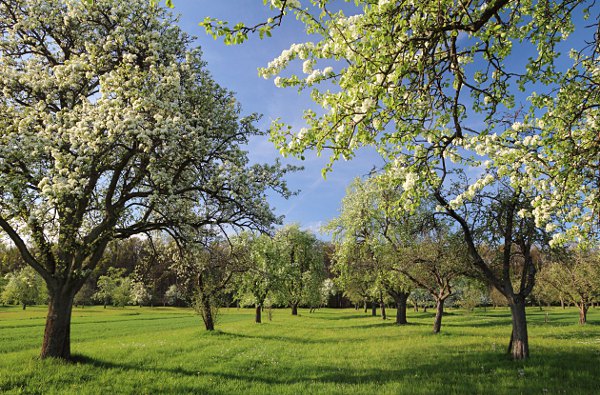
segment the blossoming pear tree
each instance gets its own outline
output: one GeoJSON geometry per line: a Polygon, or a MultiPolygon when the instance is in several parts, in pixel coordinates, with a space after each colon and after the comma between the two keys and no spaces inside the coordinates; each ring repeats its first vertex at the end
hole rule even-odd
{"type": "Polygon", "coordinates": [[[0,210],[0,228],[19,250],[24,260],[42,276],[49,289],[49,308],[40,357],[70,358],[70,326],[73,298],[97,265],[110,241],[156,230],[169,229],[174,233],[185,226],[238,227],[265,228],[277,220],[266,201],[266,190],[271,189],[286,195],[287,190],[281,176],[287,171],[278,165],[250,165],[241,145],[258,132],[251,124],[257,117],[239,118],[240,110],[231,93],[217,85],[208,75],[198,49],[190,49],[191,39],[176,26],[172,17],[161,8],[149,6],[147,0],[107,0],[90,2],[63,0],[2,0],[0,4],[0,210]]]}

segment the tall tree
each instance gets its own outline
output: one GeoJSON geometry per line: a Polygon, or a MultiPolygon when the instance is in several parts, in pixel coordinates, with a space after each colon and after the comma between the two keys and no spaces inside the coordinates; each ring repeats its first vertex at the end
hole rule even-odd
{"type": "Polygon", "coordinates": [[[149,7],[146,0],[113,0],[86,2],[63,0],[7,0],[0,2],[0,157],[0,227],[19,250],[23,259],[43,277],[48,287],[50,302],[40,357],[70,358],[70,323],[73,298],[97,265],[110,241],[157,229],[175,229],[183,223],[196,226],[229,224],[262,228],[276,220],[266,202],[265,189],[286,193],[280,178],[284,171],[277,166],[249,166],[246,154],[239,146],[258,133],[251,125],[256,116],[239,119],[240,110],[231,93],[218,86],[207,73],[199,51],[188,46],[192,40],[174,25],[174,19],[160,7],[149,7]]]}

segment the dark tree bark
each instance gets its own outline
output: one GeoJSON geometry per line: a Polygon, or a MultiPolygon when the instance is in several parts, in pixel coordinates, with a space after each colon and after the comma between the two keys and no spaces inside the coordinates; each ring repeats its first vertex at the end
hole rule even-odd
{"type": "Polygon", "coordinates": [[[512,317],[512,332],[509,344],[508,351],[515,360],[527,359],[529,355],[528,338],[525,305],[526,298],[531,292],[535,284],[536,267],[532,255],[532,248],[535,244],[537,236],[535,224],[531,222],[516,218],[517,210],[525,204],[522,199],[526,201],[530,198],[523,196],[521,190],[513,190],[510,196],[502,197],[502,207],[493,218],[493,223],[498,223],[498,233],[503,242],[502,249],[502,270],[498,273],[494,272],[490,263],[480,255],[470,225],[467,220],[453,209],[439,191],[434,192],[435,199],[445,207],[447,214],[456,220],[462,229],[465,242],[475,267],[477,267],[486,280],[506,297],[510,306],[512,317]],[[519,269],[515,269],[513,262],[514,247],[518,247],[518,252],[522,259],[519,269]],[[520,273],[520,281],[516,290],[513,284],[511,269],[520,273]]]}
{"type": "Polygon", "coordinates": [[[46,322],[42,347],[40,356],[42,359],[50,357],[55,358],[59,358],[67,360],[71,358],[70,347],[70,325],[74,293],[63,291],[50,291],[49,306],[46,322]]]}
{"type": "Polygon", "coordinates": [[[205,329],[208,331],[214,330],[214,320],[211,303],[210,302],[210,298],[205,293],[201,292],[202,313],[202,317],[205,325],[205,329]]]}
{"type": "Polygon", "coordinates": [[[22,306],[22,310],[26,310],[26,303],[23,303],[22,306]]]}
{"type": "Polygon", "coordinates": [[[367,300],[364,300],[364,313],[367,313],[368,311],[368,307],[367,300]]]}
{"type": "Polygon", "coordinates": [[[396,315],[396,325],[403,325],[407,324],[407,315],[406,317],[407,309],[407,305],[408,293],[398,293],[394,298],[396,305],[397,310],[396,315]]]}
{"type": "Polygon", "coordinates": [[[587,322],[587,318],[588,306],[587,302],[586,302],[582,300],[579,304],[579,324],[583,325],[584,324],[587,322]]]}
{"type": "Polygon", "coordinates": [[[445,299],[438,299],[436,305],[436,313],[433,326],[433,333],[437,334],[441,331],[442,319],[443,315],[444,305],[445,299]]]}
{"type": "Polygon", "coordinates": [[[377,314],[377,303],[378,302],[374,301],[372,303],[372,310],[371,314],[372,316],[376,316],[377,314]]]}
{"type": "Polygon", "coordinates": [[[291,314],[295,316],[299,315],[298,314],[298,303],[292,303],[291,310],[292,308],[291,314]]]}
{"type": "Polygon", "coordinates": [[[256,304],[256,307],[255,312],[256,310],[255,317],[255,323],[261,323],[261,304],[256,304]]]}
{"type": "Polygon", "coordinates": [[[515,360],[521,360],[529,357],[528,335],[525,308],[525,301],[523,297],[515,296],[511,302],[510,306],[512,318],[512,332],[510,341],[508,351],[515,360]]]}

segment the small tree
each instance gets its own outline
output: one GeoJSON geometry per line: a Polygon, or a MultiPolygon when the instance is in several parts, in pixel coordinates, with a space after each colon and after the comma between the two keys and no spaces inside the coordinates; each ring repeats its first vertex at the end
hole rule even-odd
{"type": "Polygon", "coordinates": [[[588,309],[593,297],[600,292],[600,254],[598,249],[591,248],[575,247],[574,249],[562,251],[549,256],[548,262],[545,262],[539,276],[540,288],[550,288],[560,295],[564,295],[568,300],[578,306],[579,310],[579,323],[584,325],[587,321],[587,315],[588,309]]]}
{"type": "Polygon", "coordinates": [[[108,270],[107,274],[99,276],[97,283],[97,292],[93,295],[93,299],[97,300],[103,304],[104,308],[109,304],[113,303],[115,291],[119,283],[120,279],[124,273],[124,269],[119,269],[111,267],[108,270]]]}
{"type": "Polygon", "coordinates": [[[323,246],[312,233],[300,230],[299,225],[292,225],[280,229],[276,234],[273,241],[279,250],[280,261],[277,286],[275,290],[277,299],[291,307],[293,316],[298,314],[297,308],[301,304],[309,304],[320,297],[322,283],[325,277],[323,246]]]}
{"type": "Polygon", "coordinates": [[[42,278],[30,267],[26,267],[16,272],[7,274],[4,278],[8,281],[2,291],[1,298],[4,304],[21,304],[24,311],[28,305],[46,302],[47,294],[42,278]]]}
{"type": "Polygon", "coordinates": [[[234,275],[242,270],[238,263],[244,261],[237,258],[235,247],[217,234],[204,229],[204,233],[196,232],[184,242],[178,244],[172,243],[173,255],[173,264],[172,268],[176,273],[182,287],[187,289],[191,297],[192,306],[202,317],[206,330],[214,330],[218,311],[225,292],[234,275]]]}
{"type": "Polygon", "coordinates": [[[176,305],[179,301],[183,300],[183,295],[181,291],[179,290],[179,286],[176,284],[172,284],[172,286],[171,284],[165,293],[164,298],[164,299],[166,303],[172,306],[176,305]]]}
{"type": "Polygon", "coordinates": [[[132,281],[131,285],[130,298],[131,302],[135,305],[139,305],[141,308],[143,304],[149,303],[151,296],[147,286],[142,282],[138,281],[132,281]]]}
{"type": "Polygon", "coordinates": [[[114,288],[112,296],[113,306],[118,307],[124,307],[132,302],[132,283],[131,277],[127,276],[118,278],[116,282],[116,287],[114,288]]]}
{"type": "Polygon", "coordinates": [[[279,282],[278,275],[280,268],[281,254],[277,243],[275,243],[271,237],[265,234],[258,235],[248,232],[244,232],[233,240],[234,247],[241,266],[244,269],[237,278],[234,287],[237,300],[248,300],[255,305],[255,323],[262,323],[262,309],[267,298],[279,282]]]}

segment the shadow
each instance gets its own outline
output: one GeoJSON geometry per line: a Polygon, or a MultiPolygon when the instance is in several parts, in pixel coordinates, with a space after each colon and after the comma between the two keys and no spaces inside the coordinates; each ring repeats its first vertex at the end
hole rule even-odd
{"type": "Polygon", "coordinates": [[[341,343],[351,343],[362,340],[364,339],[361,337],[356,337],[352,338],[346,337],[341,338],[319,339],[302,338],[287,336],[256,335],[243,334],[239,333],[234,333],[222,331],[219,331],[219,335],[226,336],[232,338],[241,338],[259,340],[265,340],[272,341],[285,342],[297,344],[318,344],[341,343]]]}
{"type": "Polygon", "coordinates": [[[85,321],[81,322],[76,321],[71,323],[71,325],[76,325],[99,324],[107,323],[126,322],[151,321],[169,320],[180,319],[187,319],[194,316],[191,314],[188,316],[177,315],[169,316],[165,316],[146,318],[141,318],[136,315],[128,314],[124,314],[120,316],[129,316],[132,318],[126,319],[104,320],[85,321]]]}
{"type": "MultiPolygon", "coordinates": [[[[328,384],[355,386],[372,385],[396,385],[396,390],[409,382],[417,380],[420,393],[561,393],[566,391],[572,393],[597,393],[596,377],[600,374],[600,365],[589,362],[598,360],[598,351],[586,350],[578,352],[554,352],[550,349],[538,348],[531,358],[525,361],[514,361],[500,351],[460,354],[441,354],[433,361],[423,362],[419,359],[397,359],[390,355],[388,364],[375,368],[352,368],[348,366],[315,364],[308,359],[299,370],[290,371],[294,366],[274,366],[263,364],[258,360],[243,361],[230,368],[220,366],[218,371],[212,370],[199,362],[173,368],[160,366],[142,366],[137,364],[103,360],[83,355],[74,355],[72,362],[91,366],[102,370],[111,369],[134,373],[138,372],[187,377],[206,377],[220,381],[242,381],[247,387],[256,383],[270,386],[302,384],[306,390],[317,389],[319,385],[328,384]],[[256,367],[251,370],[245,369],[246,365],[256,367]]],[[[200,388],[189,385],[185,387],[178,387],[177,391],[199,392],[200,388]]],[[[273,387],[273,391],[283,391],[282,387],[273,387]]],[[[202,393],[212,393],[202,388],[202,393]]]]}
{"type": "Polygon", "coordinates": [[[495,327],[512,326],[512,318],[506,318],[494,317],[493,321],[482,321],[484,322],[469,321],[464,323],[460,322],[456,322],[450,321],[451,322],[443,321],[442,325],[452,327],[469,327],[471,328],[476,327],[477,328],[495,327]]]}
{"type": "Polygon", "coordinates": [[[382,320],[378,323],[369,324],[361,325],[354,325],[348,328],[368,329],[369,328],[378,328],[376,327],[385,328],[390,327],[390,326],[399,328],[406,327],[429,326],[433,324],[419,322],[409,321],[405,324],[399,324],[401,325],[396,324],[395,319],[389,319],[387,320],[382,320]]]}
{"type": "Polygon", "coordinates": [[[348,320],[359,319],[372,318],[374,317],[367,313],[364,314],[360,313],[354,313],[347,315],[321,315],[313,313],[312,315],[304,315],[305,318],[309,318],[326,320],[331,321],[348,320]]]}

